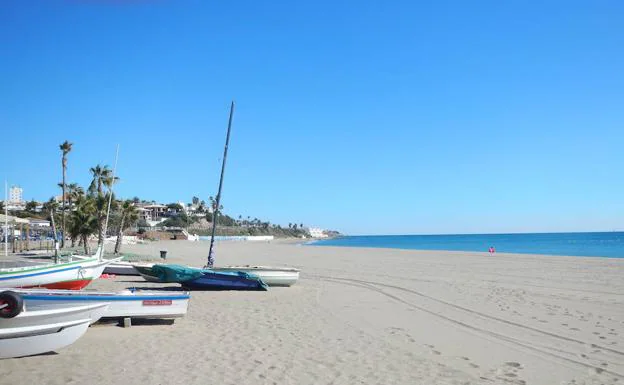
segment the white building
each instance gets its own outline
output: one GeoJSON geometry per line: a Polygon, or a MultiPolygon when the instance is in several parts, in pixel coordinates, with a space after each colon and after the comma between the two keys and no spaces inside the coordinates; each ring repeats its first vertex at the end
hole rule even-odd
{"type": "Polygon", "coordinates": [[[50,227],[50,221],[33,218],[28,218],[29,222],[31,227],[36,228],[46,228],[50,227]]]}
{"type": "Polygon", "coordinates": [[[327,236],[324,230],[320,228],[309,227],[306,229],[309,234],[310,234],[312,238],[326,238],[327,236]]]}
{"type": "Polygon", "coordinates": [[[157,220],[164,216],[164,215],[167,211],[167,207],[166,205],[156,204],[149,204],[142,207],[150,211],[149,215],[151,218],[151,220],[157,220]]]}
{"type": "Polygon", "coordinates": [[[24,203],[23,198],[23,189],[19,186],[12,186],[9,190],[8,204],[19,205],[24,203]]]}

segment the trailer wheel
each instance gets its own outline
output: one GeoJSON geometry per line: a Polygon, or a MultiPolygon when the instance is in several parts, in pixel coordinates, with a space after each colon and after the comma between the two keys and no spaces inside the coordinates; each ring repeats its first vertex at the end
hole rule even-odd
{"type": "Polygon", "coordinates": [[[18,294],[14,292],[10,291],[5,291],[0,293],[0,318],[11,318],[15,317],[20,314],[23,308],[23,298],[18,294]]]}

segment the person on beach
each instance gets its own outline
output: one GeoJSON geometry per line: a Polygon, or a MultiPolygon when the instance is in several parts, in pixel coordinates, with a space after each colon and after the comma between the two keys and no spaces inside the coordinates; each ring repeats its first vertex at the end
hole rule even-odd
{"type": "Polygon", "coordinates": [[[490,254],[494,254],[495,252],[495,248],[492,246],[490,246],[488,250],[488,251],[490,254]]]}

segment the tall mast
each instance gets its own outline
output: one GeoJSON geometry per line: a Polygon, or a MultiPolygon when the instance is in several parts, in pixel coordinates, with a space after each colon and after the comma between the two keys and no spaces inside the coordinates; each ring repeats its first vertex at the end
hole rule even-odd
{"type": "Polygon", "coordinates": [[[215,206],[213,212],[213,216],[212,221],[213,223],[211,239],[208,257],[207,266],[205,266],[211,268],[214,264],[213,248],[217,222],[218,215],[219,211],[222,187],[229,143],[232,122],[235,103],[232,100],[229,118],[226,139],[222,164],[222,166],[219,184],[218,191],[216,198],[215,206]]]}
{"type": "Polygon", "coordinates": [[[9,241],[8,234],[8,183],[5,179],[5,200],[4,204],[5,208],[5,229],[4,233],[5,239],[5,243],[4,247],[5,251],[5,256],[8,256],[8,239],[9,241]]]}

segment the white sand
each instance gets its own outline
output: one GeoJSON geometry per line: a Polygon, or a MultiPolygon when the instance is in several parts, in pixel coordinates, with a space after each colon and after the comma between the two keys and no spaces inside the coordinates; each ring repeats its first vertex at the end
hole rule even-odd
{"type": "MultiPolygon", "coordinates": [[[[193,292],[188,315],[171,325],[143,325],[125,329],[112,326],[93,326],[81,340],[56,354],[0,361],[0,384],[427,384],[603,384],[624,383],[624,260],[596,258],[551,257],[474,253],[430,252],[300,246],[292,243],[276,242],[268,243],[218,243],[217,264],[247,264],[288,265],[302,269],[301,280],[291,288],[273,288],[267,292],[193,292]]],[[[169,250],[170,261],[203,266],[209,244],[174,241],[123,247],[128,252],[156,255],[161,248],[169,250]]],[[[113,280],[97,280],[90,289],[160,286],[136,278],[118,277],[113,280]]]]}

